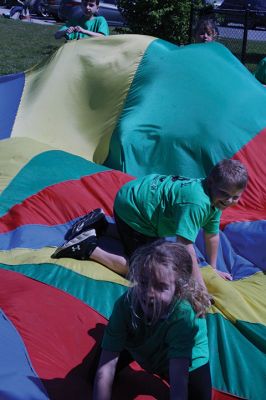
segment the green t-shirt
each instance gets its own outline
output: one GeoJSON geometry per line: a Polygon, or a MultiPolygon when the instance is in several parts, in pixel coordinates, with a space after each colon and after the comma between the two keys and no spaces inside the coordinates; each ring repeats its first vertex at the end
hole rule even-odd
{"type": "Polygon", "coordinates": [[[211,205],[211,200],[204,188],[204,180],[153,174],[128,182],[118,192],[115,201],[114,208],[119,217],[135,230],[151,237],[163,237],[179,235],[195,243],[195,240],[201,227],[208,233],[215,234],[219,232],[219,228],[221,211],[211,205]]]}
{"type": "Polygon", "coordinates": [[[135,330],[132,325],[130,306],[126,293],[117,300],[103,337],[102,348],[109,351],[120,352],[125,349],[130,352],[133,358],[147,371],[158,374],[162,376],[168,376],[169,366],[169,360],[175,358],[189,358],[190,362],[189,370],[191,371],[204,365],[208,362],[209,356],[206,321],[205,318],[197,318],[191,305],[187,301],[177,302],[173,305],[169,315],[164,319],[159,320],[153,327],[146,324],[140,314],[138,321],[138,325],[135,330]]]}
{"type": "MultiPolygon", "coordinates": [[[[72,26],[80,26],[85,29],[94,32],[100,33],[106,36],[109,35],[109,28],[107,22],[105,18],[101,16],[97,17],[93,17],[92,19],[88,20],[86,16],[84,16],[79,19],[73,19],[68,21],[65,25],[61,27],[60,31],[65,30],[72,26]]],[[[66,39],[69,40],[80,39],[85,38],[89,38],[90,36],[82,33],[80,32],[74,32],[70,34],[66,34],[66,39]]]]}
{"type": "Polygon", "coordinates": [[[257,66],[257,67],[254,73],[255,77],[263,84],[265,85],[266,83],[266,57],[262,59],[257,66]]]}

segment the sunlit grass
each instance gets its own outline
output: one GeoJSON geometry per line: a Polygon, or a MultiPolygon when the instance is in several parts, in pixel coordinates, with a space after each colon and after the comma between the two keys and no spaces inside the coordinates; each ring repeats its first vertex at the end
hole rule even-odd
{"type": "Polygon", "coordinates": [[[4,17],[0,17],[0,35],[1,39],[0,46],[0,75],[16,73],[27,70],[51,54],[64,43],[54,39],[54,32],[58,29],[58,25],[42,25],[38,24],[6,19],[4,17]]]}

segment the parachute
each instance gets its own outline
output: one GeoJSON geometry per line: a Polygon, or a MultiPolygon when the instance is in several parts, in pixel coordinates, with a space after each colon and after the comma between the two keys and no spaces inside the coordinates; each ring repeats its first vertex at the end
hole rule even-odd
{"type": "MultiPolygon", "coordinates": [[[[82,400],[91,396],[92,384],[103,331],[116,299],[127,290],[127,280],[95,262],[69,259],[50,259],[54,249],[62,243],[65,234],[76,220],[94,208],[101,207],[106,213],[110,227],[109,234],[100,240],[103,247],[119,253],[123,251],[115,230],[113,215],[113,204],[116,193],[123,184],[136,177],[155,172],[196,177],[205,177],[212,166],[224,158],[238,159],[246,165],[250,177],[248,186],[239,204],[223,213],[221,224],[221,239],[217,268],[233,273],[233,282],[222,280],[206,262],[201,232],[197,238],[196,249],[206,284],[215,301],[207,316],[213,389],[213,400],[245,399],[260,400],[264,398],[266,367],[265,357],[266,315],[265,299],[266,175],[264,157],[266,146],[266,90],[227,49],[218,43],[198,44],[180,47],[152,37],[136,35],[118,35],[66,43],[51,57],[25,73],[0,77],[0,192],[0,301],[1,353],[0,378],[0,399],[30,399],[82,400]],[[250,383],[250,368],[254,371],[250,383]]],[[[168,395],[168,384],[143,370],[134,362],[120,374],[114,385],[114,399],[165,399],[168,395]]]]}

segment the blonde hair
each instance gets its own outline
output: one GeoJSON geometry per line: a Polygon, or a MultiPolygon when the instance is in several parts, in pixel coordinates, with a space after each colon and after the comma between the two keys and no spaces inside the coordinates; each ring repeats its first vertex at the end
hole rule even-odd
{"type": "MultiPolygon", "coordinates": [[[[167,278],[167,270],[175,272],[175,292],[173,300],[181,301],[186,300],[190,303],[198,316],[204,316],[209,306],[209,298],[207,294],[197,282],[192,277],[192,259],[185,246],[179,243],[170,242],[160,239],[148,245],[143,246],[136,250],[129,262],[129,279],[131,283],[128,293],[128,298],[131,308],[133,328],[137,326],[138,319],[140,318],[139,314],[140,306],[138,298],[138,290],[140,290],[143,279],[148,276],[150,286],[157,281],[159,275],[167,278]]],[[[162,307],[160,300],[156,300],[153,305],[153,314],[151,324],[157,323],[162,307]]]]}

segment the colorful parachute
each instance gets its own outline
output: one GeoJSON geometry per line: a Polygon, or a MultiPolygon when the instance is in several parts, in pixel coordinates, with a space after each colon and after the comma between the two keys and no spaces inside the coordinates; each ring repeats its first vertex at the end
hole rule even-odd
{"type": "MultiPolygon", "coordinates": [[[[57,245],[61,244],[65,233],[75,220],[95,207],[103,207],[110,223],[108,236],[101,238],[101,246],[119,252],[123,251],[114,228],[112,207],[116,192],[127,180],[152,172],[203,177],[218,160],[231,157],[243,161],[249,170],[250,181],[240,205],[223,213],[218,268],[232,272],[234,281],[223,281],[205,262],[201,233],[197,240],[197,251],[205,281],[215,301],[207,317],[210,347],[210,358],[213,387],[213,400],[245,399],[262,400],[265,392],[266,356],[265,270],[266,266],[266,170],[264,159],[266,148],[266,89],[222,46],[216,43],[178,47],[156,38],[133,35],[124,35],[66,43],[48,60],[25,73],[0,77],[0,191],[0,306],[0,358],[0,399],[29,399],[82,400],[90,397],[96,357],[98,353],[103,330],[115,300],[128,289],[126,280],[95,262],[49,258],[57,245]]],[[[134,363],[121,373],[114,386],[114,399],[165,399],[168,395],[168,384],[143,371],[134,363]]]]}

